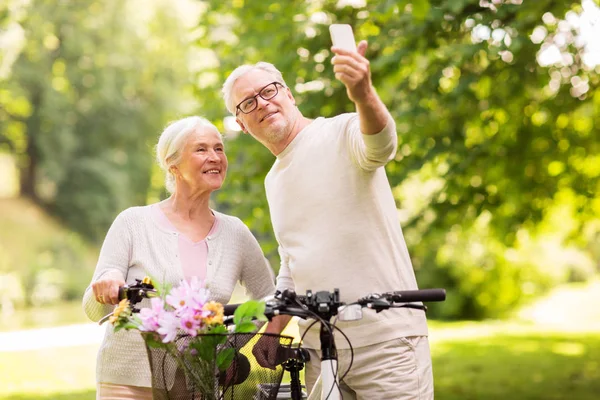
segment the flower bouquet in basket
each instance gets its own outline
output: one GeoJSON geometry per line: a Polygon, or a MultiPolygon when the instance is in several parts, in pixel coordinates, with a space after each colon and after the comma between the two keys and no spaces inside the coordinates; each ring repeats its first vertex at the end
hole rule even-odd
{"type": "Polygon", "coordinates": [[[233,317],[234,329],[231,333],[224,324],[223,304],[208,300],[209,292],[196,277],[190,281],[182,281],[179,286],[158,288],[156,292],[157,296],[150,299],[150,308],[141,308],[137,314],[127,299],[121,301],[114,311],[109,321],[113,324],[115,331],[123,329],[140,331],[146,344],[153,377],[153,388],[156,399],[159,389],[167,393],[164,398],[180,398],[174,394],[173,386],[183,386],[181,398],[190,398],[189,393],[201,395],[204,400],[219,398],[219,385],[226,385],[227,380],[235,380],[233,368],[235,368],[236,352],[239,347],[227,345],[231,334],[255,332],[257,326],[251,321],[255,319],[266,321],[264,314],[265,306],[264,302],[250,300],[238,307],[233,317]]]}

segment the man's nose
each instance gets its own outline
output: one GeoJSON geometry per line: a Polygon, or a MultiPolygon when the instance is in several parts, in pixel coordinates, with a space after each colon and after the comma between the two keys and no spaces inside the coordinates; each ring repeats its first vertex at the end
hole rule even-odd
{"type": "Polygon", "coordinates": [[[261,109],[265,105],[270,103],[270,100],[266,100],[260,96],[257,96],[257,108],[261,109]]]}

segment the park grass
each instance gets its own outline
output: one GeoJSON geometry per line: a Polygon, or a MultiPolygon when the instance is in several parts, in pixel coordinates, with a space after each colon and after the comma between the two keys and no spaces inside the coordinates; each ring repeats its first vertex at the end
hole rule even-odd
{"type": "MultiPolygon", "coordinates": [[[[600,332],[588,331],[575,332],[568,330],[544,329],[531,324],[515,321],[508,322],[444,323],[432,321],[431,326],[431,343],[434,371],[436,398],[444,400],[497,399],[540,399],[557,400],[561,399],[594,400],[600,397],[600,332]]],[[[45,399],[68,400],[76,399],[91,400],[95,398],[94,383],[96,345],[67,348],[18,352],[1,354],[0,373],[0,399],[21,400],[45,399]]]]}
{"type": "Polygon", "coordinates": [[[598,399],[600,392],[600,334],[582,334],[547,332],[529,332],[520,334],[498,334],[491,336],[458,340],[440,341],[433,346],[433,355],[436,397],[445,400],[494,399],[520,399],[525,400],[544,399],[548,400],[569,399],[587,400],[598,399]]]}

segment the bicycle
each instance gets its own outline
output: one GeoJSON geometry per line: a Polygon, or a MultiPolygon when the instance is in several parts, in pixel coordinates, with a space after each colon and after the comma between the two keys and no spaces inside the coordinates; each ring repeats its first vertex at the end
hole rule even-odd
{"type": "MultiPolygon", "coordinates": [[[[446,296],[445,289],[428,289],[372,293],[349,304],[340,301],[340,294],[337,288],[333,292],[321,291],[314,293],[310,290],[304,295],[298,295],[292,290],[277,291],[272,299],[266,300],[265,315],[269,320],[278,315],[288,315],[306,319],[310,318],[320,323],[321,355],[321,375],[307,400],[341,400],[339,382],[348,371],[339,380],[337,370],[337,354],[333,334],[334,329],[338,329],[332,320],[335,316],[341,321],[350,321],[362,319],[362,308],[368,308],[378,312],[392,308],[412,308],[427,311],[427,306],[415,303],[444,301],[446,296]]],[[[282,348],[278,349],[275,365],[283,365],[290,374],[291,379],[289,387],[290,400],[304,400],[299,374],[309,360],[307,350],[300,348],[282,348]]],[[[139,280],[134,284],[119,288],[119,299],[127,298],[133,306],[144,298],[156,296],[156,292],[151,284],[139,280]]],[[[239,304],[224,305],[224,315],[231,318],[239,304]]],[[[261,389],[268,393],[271,388],[265,385],[261,389]]],[[[281,386],[280,392],[289,388],[285,386],[281,386]]],[[[236,384],[244,380],[236,378],[236,384]]],[[[104,322],[107,315],[100,323],[104,322]]],[[[140,310],[134,307],[134,311],[140,310]]]]}
{"type": "MultiPolygon", "coordinates": [[[[378,312],[392,308],[412,308],[427,311],[427,306],[415,302],[423,302],[444,301],[446,296],[445,289],[429,289],[373,293],[359,299],[355,303],[347,304],[340,301],[340,294],[337,288],[333,292],[321,291],[314,293],[309,290],[305,296],[301,296],[290,290],[276,293],[273,299],[266,303],[265,315],[269,320],[278,315],[289,315],[305,319],[311,318],[321,323],[320,329],[321,349],[321,375],[307,400],[340,400],[341,396],[337,374],[337,353],[332,330],[337,329],[331,319],[337,316],[340,321],[350,321],[362,319],[362,308],[369,308],[378,312]]],[[[291,375],[291,400],[301,400],[299,374],[291,375]]],[[[235,309],[235,305],[230,305],[225,312],[232,313],[235,309]]],[[[295,355],[303,362],[309,360],[302,360],[302,355],[295,355]]],[[[350,344],[351,355],[353,349],[350,344]]]]}

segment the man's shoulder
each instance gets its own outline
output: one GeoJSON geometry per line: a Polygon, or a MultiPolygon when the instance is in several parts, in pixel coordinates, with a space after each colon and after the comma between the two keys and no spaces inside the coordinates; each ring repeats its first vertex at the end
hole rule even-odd
{"type": "Polygon", "coordinates": [[[358,114],[354,112],[352,113],[343,113],[335,116],[322,118],[323,122],[323,123],[328,124],[341,125],[345,125],[352,121],[356,119],[358,119],[358,114]]]}
{"type": "Polygon", "coordinates": [[[332,135],[322,135],[325,133],[331,133],[336,132],[335,137],[339,137],[338,132],[347,130],[351,124],[359,122],[357,113],[345,113],[334,116],[328,117],[320,117],[314,120],[311,125],[307,128],[305,134],[314,140],[320,138],[326,140],[332,135]]]}

